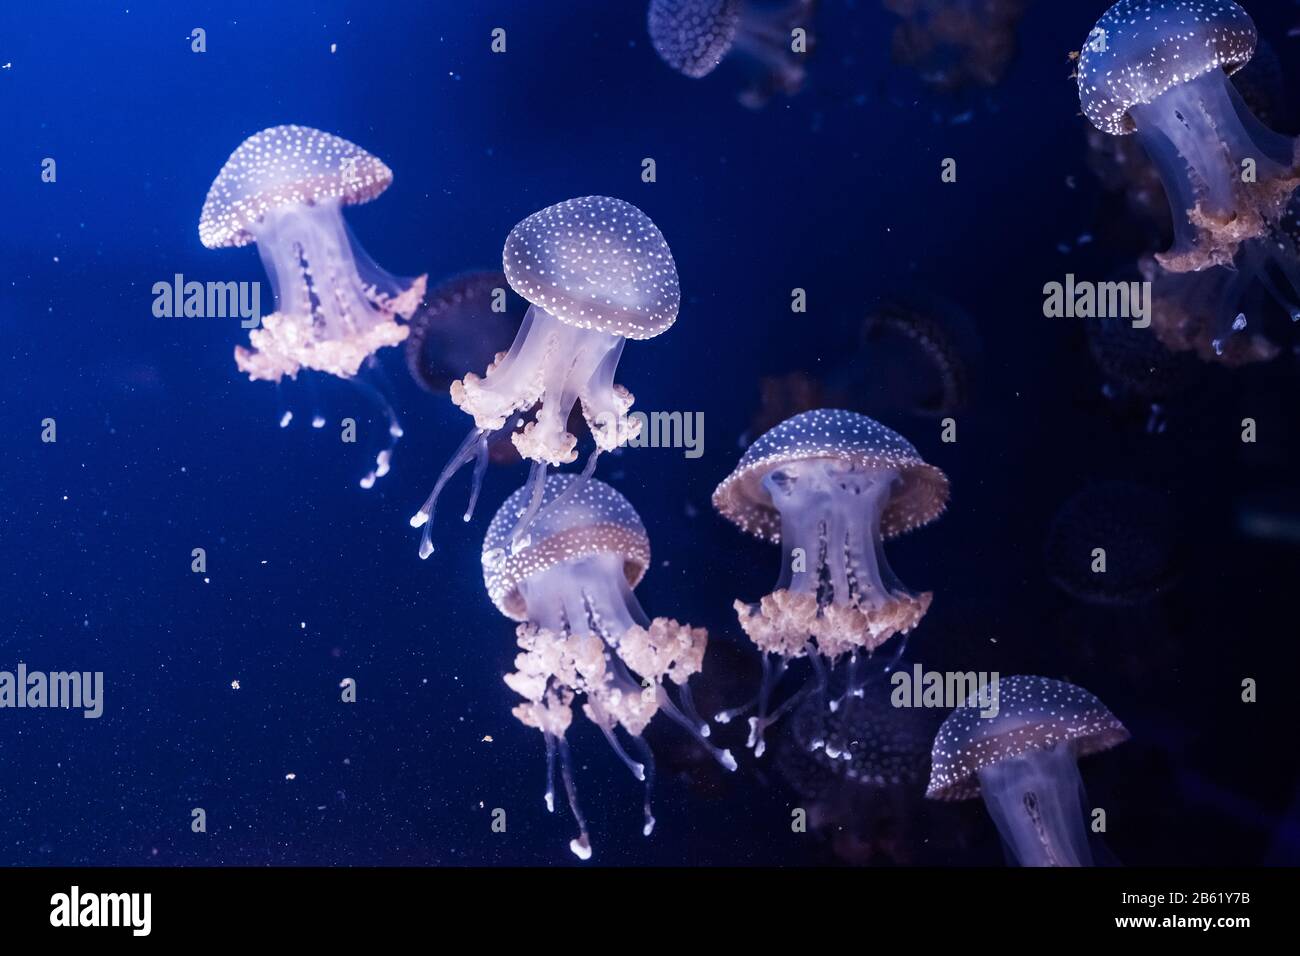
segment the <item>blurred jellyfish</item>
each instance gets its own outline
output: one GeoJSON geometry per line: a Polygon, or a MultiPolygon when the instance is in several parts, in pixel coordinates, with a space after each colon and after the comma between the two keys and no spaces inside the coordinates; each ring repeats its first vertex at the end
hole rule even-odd
{"type": "Polygon", "coordinates": [[[1083,113],[1103,132],[1118,136],[1136,134],[1156,167],[1171,207],[1174,239],[1171,249],[1154,257],[1162,269],[1178,274],[1223,268],[1241,273],[1216,301],[1211,340],[1213,354],[1223,355],[1230,337],[1247,331],[1252,319],[1241,309],[1240,288],[1258,282],[1294,319],[1300,317],[1300,267],[1295,246],[1279,227],[1300,179],[1295,142],[1267,128],[1257,119],[1228,77],[1250,61],[1258,41],[1255,25],[1244,9],[1229,0],[1120,0],[1105,13],[1090,35],[1078,60],[1078,86],[1083,113]]]}
{"type": "Polygon", "coordinates": [[[783,547],[781,571],[773,592],[754,604],[734,602],[741,626],[763,654],[763,680],[754,703],[718,716],[724,722],[755,706],[748,743],[761,756],[765,730],[812,690],[825,691],[827,666],[849,657],[848,696],[855,696],[861,686],[857,673],[860,656],[867,656],[895,634],[909,633],[926,613],[933,594],[913,594],[899,583],[886,561],[882,542],[933,521],[944,511],[950,490],[944,473],[923,461],[909,441],[870,418],[843,410],[815,410],[795,416],[760,437],[747,450],[735,470],[715,490],[712,503],[721,514],[744,531],[783,547]],[[808,657],[818,678],[769,714],[768,699],[792,659],[808,657]]]}
{"type": "Polygon", "coordinates": [[[445,396],[453,383],[474,369],[486,367],[514,338],[522,322],[523,312],[518,299],[507,296],[508,282],[503,273],[484,271],[460,275],[446,280],[430,290],[408,323],[409,334],[405,343],[407,365],[413,379],[426,391],[445,396]]]}
{"type": "Polygon", "coordinates": [[[740,439],[740,447],[747,447],[755,438],[796,414],[818,408],[826,404],[823,385],[820,381],[803,371],[794,371],[786,374],[763,377],[760,381],[760,394],[759,405],[751,418],[749,427],[740,439]]]}
{"type": "MultiPolygon", "coordinates": [[[[457,276],[446,280],[430,291],[409,322],[409,335],[405,343],[407,366],[413,380],[425,391],[446,396],[453,382],[474,369],[486,367],[514,338],[522,322],[524,311],[517,297],[507,296],[508,282],[503,273],[484,271],[457,276]]],[[[521,459],[504,430],[489,441],[489,459],[497,464],[517,464],[521,459]]],[[[570,431],[574,429],[574,419],[581,416],[571,416],[570,431]]]]}
{"type": "Polygon", "coordinates": [[[648,30],[654,48],[664,62],[689,78],[702,78],[712,72],[727,56],[739,55],[752,78],[739,100],[752,109],[764,106],[775,94],[794,95],[802,88],[805,72],[803,61],[814,45],[809,26],[817,0],[651,0],[648,11],[648,30]]]}
{"type": "Polygon", "coordinates": [[[873,309],[861,325],[858,347],[841,349],[816,376],[800,370],[761,379],[760,404],[739,444],[745,448],[757,436],[797,413],[829,405],[875,416],[913,416],[930,419],[955,415],[971,404],[973,371],[978,365],[981,350],[978,336],[968,315],[955,305],[931,294],[908,293],[885,301],[873,309]]]}
{"type": "Polygon", "coordinates": [[[862,351],[848,364],[853,376],[834,376],[837,393],[870,394],[862,402],[873,410],[935,418],[951,416],[967,408],[971,394],[970,364],[978,357],[979,342],[968,316],[956,306],[936,298],[915,296],[894,299],[878,305],[862,324],[862,351]]]}
{"type": "Polygon", "coordinates": [[[788,730],[776,748],[776,764],[781,775],[808,804],[809,822],[814,830],[829,832],[835,854],[851,863],[868,863],[886,860],[896,863],[914,862],[908,834],[910,819],[918,810],[912,797],[920,798],[929,768],[930,746],[939,721],[933,709],[897,708],[890,704],[888,686],[882,681],[864,688],[861,696],[847,698],[842,706],[832,711],[818,695],[810,696],[792,715],[788,730]]]}
{"type": "MultiPolygon", "coordinates": [[[[284,376],[294,379],[302,368],[323,372],[355,383],[380,409],[388,422],[389,444],[377,457],[376,468],[361,481],[368,488],[389,470],[392,451],[403,430],[383,389],[357,376],[363,365],[373,366],[375,352],[405,340],[409,330],[396,319],[410,317],[423,295],[426,278],[399,280],[376,266],[352,236],[341,214],[342,206],[368,202],[383,192],[392,181],[392,171],[379,159],[344,138],[306,127],[289,125],[269,128],[247,138],[231,155],[211,185],[201,213],[198,235],[207,248],[236,247],[255,242],[274,291],[276,311],[250,332],[251,349],[235,347],[236,366],[251,378],[279,383],[284,376]]],[[[315,427],[325,424],[318,414],[315,427]]],[[[290,413],[280,421],[287,426],[290,413]]]]}
{"type": "Polygon", "coordinates": [[[1177,577],[1177,556],[1179,552],[1177,513],[1165,497],[1149,488],[1129,481],[1103,481],[1091,485],[1068,500],[1057,512],[1048,531],[1045,553],[1047,574],[1065,592],[1079,600],[1094,604],[1129,606],[1149,601],[1167,589],[1177,577]]]}
{"type": "Polygon", "coordinates": [[[1188,392],[1201,378],[1201,366],[1191,356],[1170,350],[1160,340],[1152,327],[1135,327],[1130,319],[1114,317],[1086,321],[1085,330],[1089,351],[1105,379],[1101,390],[1105,397],[1118,405],[1136,404],[1144,415],[1147,433],[1155,434],[1165,431],[1167,408],[1170,402],[1188,392]]]}
{"type": "Polygon", "coordinates": [[[545,480],[542,509],[525,548],[512,548],[512,531],[532,492],[526,485],[506,500],[491,523],[483,543],[482,562],[487,593],[502,614],[520,623],[516,633],[521,652],[505,682],[524,699],[512,712],[522,723],[543,732],[547,755],[546,807],[554,809],[553,768],[558,752],[562,778],[580,834],[569,846],[583,860],[592,855],[587,826],[578,803],[566,733],[572,721],[572,703],[578,694],[584,695],[583,712],[602,732],[612,748],[637,779],[645,782],[644,833],[649,836],[654,824],[650,802],[655,763],[641,732],[661,710],[697,739],[724,767],[735,770],[732,754],[708,744],[709,727],[696,713],[687,680],[700,671],[707,643],[707,631],[667,618],[648,619],[632,591],[648,569],[651,547],[644,527],[634,508],[620,493],[598,480],[556,474],[545,480]],[[614,732],[622,726],[638,756],[630,757],[614,732]],[[677,686],[680,704],[673,703],[664,682],[677,686]]]}
{"type": "Polygon", "coordinates": [[[997,716],[985,717],[985,700],[973,697],[950,714],[934,739],[928,797],[938,800],[960,800],[981,796],[1009,854],[1021,866],[1091,866],[1092,862],[1083,809],[1083,788],[1077,765],[1078,758],[1107,750],[1128,739],[1128,730],[1092,693],[1068,683],[1043,677],[1011,676],[997,681],[997,716]]]}
{"type": "Polygon", "coordinates": [[[1215,362],[1231,368],[1274,359],[1280,352],[1279,347],[1264,333],[1264,322],[1247,323],[1246,315],[1259,315],[1270,304],[1272,293],[1258,280],[1259,274],[1247,263],[1245,268],[1212,268],[1197,272],[1179,273],[1163,269],[1153,257],[1143,257],[1138,268],[1152,289],[1151,329],[1157,339],[1168,349],[1176,353],[1192,352],[1202,361],[1215,362]],[[1223,319],[1230,313],[1235,313],[1228,334],[1224,334],[1223,319]]]}
{"type": "Polygon", "coordinates": [[[475,419],[475,426],[441,473],[429,497],[410,523],[423,530],[419,555],[426,559],[433,549],[431,531],[437,498],[452,475],[471,460],[477,460],[466,520],[471,518],[486,465],[489,439],[495,432],[512,427],[519,414],[537,406],[533,419],[515,429],[511,439],[521,456],[534,462],[527,487],[529,504],[515,530],[515,547],[524,546],[526,532],[540,509],[548,466],[575,461],[577,439],[565,426],[578,403],[596,444],[583,472],[584,481],[594,472],[598,456],[640,435],[640,419],[627,417],[634,397],[613,378],[626,339],[649,339],[669,329],[677,317],[681,297],[676,267],[666,240],[651,220],[635,206],[615,198],[593,196],[569,200],[543,209],[517,224],[507,238],[503,254],[505,274],[512,288],[531,303],[509,351],[497,354],[483,378],[471,372],[451,386],[452,401],[475,419]]]}
{"type": "Polygon", "coordinates": [[[924,83],[941,92],[950,93],[969,86],[993,87],[1000,82],[1016,52],[1017,44],[1016,31],[1029,0],[884,0],[885,9],[903,18],[893,33],[892,48],[895,61],[916,71],[924,83]]]}

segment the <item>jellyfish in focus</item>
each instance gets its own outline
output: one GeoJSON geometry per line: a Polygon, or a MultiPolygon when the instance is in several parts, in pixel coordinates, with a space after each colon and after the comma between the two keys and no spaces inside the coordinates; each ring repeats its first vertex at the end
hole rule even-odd
{"type": "Polygon", "coordinates": [[[993,87],[1001,80],[1015,54],[1017,46],[1016,30],[1029,0],[884,0],[884,8],[904,19],[895,29],[892,40],[893,57],[897,63],[916,70],[927,85],[941,92],[950,93],[969,86],[993,87]]]}
{"type": "Polygon", "coordinates": [[[1049,528],[1045,550],[1046,571],[1055,584],[1072,597],[1091,604],[1129,606],[1147,602],[1167,589],[1177,577],[1178,520],[1176,511],[1161,493],[1131,481],[1103,481],[1090,485],[1070,499],[1058,510],[1049,528]],[[1104,552],[1100,559],[1095,551],[1100,548],[1104,552]]]}
{"type": "Polygon", "coordinates": [[[747,745],[762,755],[765,730],[813,690],[825,693],[828,670],[847,657],[849,664],[846,696],[856,696],[861,687],[859,661],[893,636],[910,632],[929,609],[932,593],[913,594],[896,579],[884,555],[883,542],[931,522],[943,512],[950,492],[946,475],[923,461],[908,440],[870,418],[849,411],[821,409],[794,416],[758,438],[712,495],[715,509],[745,532],[782,546],[781,570],[773,591],[756,603],[734,602],[741,626],[763,655],[763,675],[759,693],[753,703],[717,716],[724,722],[755,707],[747,745]],[[792,660],[807,656],[817,678],[769,714],[769,696],[792,660]]]}
{"type": "Polygon", "coordinates": [[[520,414],[535,408],[531,419],[513,430],[512,440],[521,456],[533,462],[527,487],[529,504],[515,530],[515,547],[521,546],[541,506],[548,468],[575,461],[577,438],[566,428],[571,412],[579,404],[595,444],[581,477],[586,481],[594,471],[598,456],[640,435],[640,419],[627,417],[634,396],[613,379],[626,339],[649,339],[671,328],[678,314],[680,291],[675,263],[663,234],[641,210],[619,199],[595,196],[567,200],[530,215],[511,230],[503,252],[504,272],[512,288],[531,303],[509,351],[497,354],[482,378],[471,372],[451,385],[451,400],[474,419],[474,427],[441,473],[429,497],[409,523],[423,530],[419,554],[424,559],[433,551],[431,532],[436,502],[445,484],[464,464],[476,460],[471,498],[463,520],[472,518],[493,434],[522,420],[520,414]]]}
{"type": "Polygon", "coordinates": [[[554,811],[553,771],[558,754],[563,782],[580,834],[569,846],[583,860],[592,855],[587,826],[578,803],[566,733],[571,724],[574,698],[584,696],[583,711],[635,777],[645,783],[644,834],[648,836],[654,825],[650,802],[655,761],[641,733],[659,711],[678,723],[730,771],[737,765],[729,752],[708,744],[709,728],[695,710],[687,680],[701,670],[708,632],[668,618],[647,618],[633,592],[649,567],[650,543],[639,515],[623,495],[597,479],[581,482],[572,474],[551,474],[545,481],[542,509],[525,548],[512,547],[513,529],[532,492],[526,485],[506,500],[492,520],[483,543],[482,562],[486,592],[503,615],[518,622],[516,670],[505,677],[506,684],[524,699],[512,712],[524,725],[542,731],[547,753],[546,807],[554,811]],[[615,733],[621,726],[637,754],[629,755],[615,733]],[[679,704],[667,693],[666,682],[676,687],[679,704]]]}
{"type": "MultiPolygon", "coordinates": [[[[397,279],[375,265],[351,234],[342,216],[342,207],[373,200],[391,184],[393,173],[382,161],[355,144],[334,135],[306,127],[290,125],[269,128],[249,137],[233,152],[210,187],[200,216],[199,237],[206,248],[239,247],[254,241],[273,288],[276,310],[250,332],[251,348],[235,348],[236,365],[252,379],[279,383],[285,375],[294,380],[302,369],[323,372],[351,382],[376,403],[387,420],[390,443],[376,458],[376,468],[360,482],[367,488],[386,473],[402,428],[382,388],[358,376],[363,366],[374,367],[374,353],[405,340],[409,330],[397,318],[410,318],[424,293],[426,276],[411,280],[397,279]]],[[[318,416],[313,425],[320,428],[325,421],[318,416]]]]}
{"type": "Polygon", "coordinates": [[[981,796],[1010,856],[1021,866],[1092,866],[1092,855],[1086,831],[1082,782],[1077,765],[1078,758],[1110,749],[1129,738],[1128,730],[1092,693],[1071,684],[1043,677],[1013,676],[1001,678],[996,685],[996,716],[986,717],[988,700],[974,696],[948,716],[935,737],[931,758],[931,775],[926,796],[936,800],[960,800],[981,796]]]}
{"type": "Polygon", "coordinates": [[[1300,179],[1296,142],[1267,128],[1254,114],[1228,77],[1251,61],[1259,37],[1247,12],[1230,0],[1118,0],[1097,23],[1078,59],[1078,86],[1082,110],[1098,130],[1116,136],[1135,134],[1156,166],[1171,208],[1174,239],[1171,249],[1154,257],[1159,266],[1172,274],[1234,269],[1238,274],[1215,301],[1211,349],[1222,356],[1232,335],[1246,332],[1254,319],[1242,311],[1240,288],[1257,283],[1293,318],[1300,319],[1300,266],[1295,245],[1279,227],[1300,179]]]}
{"type": "Polygon", "coordinates": [[[761,108],[776,94],[794,96],[803,86],[805,71],[802,60],[812,50],[813,40],[809,27],[816,5],[814,0],[666,0],[651,0],[648,11],[648,28],[653,47],[664,62],[682,75],[697,79],[709,75],[729,55],[742,58],[752,81],[739,98],[749,108],[761,108]]]}

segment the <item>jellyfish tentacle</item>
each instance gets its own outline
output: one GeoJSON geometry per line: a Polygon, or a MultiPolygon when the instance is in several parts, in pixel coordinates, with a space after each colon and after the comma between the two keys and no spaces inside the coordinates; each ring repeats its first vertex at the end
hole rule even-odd
{"type": "Polygon", "coordinates": [[[529,544],[528,532],[541,510],[549,465],[544,461],[534,461],[531,466],[529,476],[524,487],[527,489],[526,499],[527,503],[516,524],[511,536],[511,551],[517,553],[529,544]]]}
{"type": "Polygon", "coordinates": [[[471,492],[466,510],[462,517],[463,521],[467,523],[472,520],[489,460],[489,436],[485,434],[479,437],[477,448],[475,465],[472,475],[471,492]]]}
{"type": "Polygon", "coordinates": [[[649,837],[653,832],[656,822],[652,810],[652,801],[655,778],[655,763],[652,749],[640,735],[632,735],[633,744],[639,752],[645,771],[643,779],[645,783],[643,810],[644,815],[643,836],[649,837]]]}
{"type": "MultiPolygon", "coordinates": [[[[424,529],[421,539],[419,554],[422,559],[426,559],[434,550],[431,538],[431,532],[437,501],[444,487],[460,468],[476,457],[482,455],[490,434],[487,430],[476,427],[471,430],[445,466],[429,496],[419,510],[410,520],[411,527],[424,529]]],[[[477,480],[472,496],[476,498],[478,484],[483,476],[477,467],[475,472],[477,480]]]]}
{"type": "Polygon", "coordinates": [[[708,725],[699,723],[682,712],[669,696],[665,687],[661,683],[656,685],[656,699],[660,709],[671,719],[693,737],[700,746],[704,748],[717,763],[729,771],[736,771],[737,763],[729,750],[716,747],[707,740],[708,725]]]}
{"type": "Polygon", "coordinates": [[[588,860],[593,856],[587,823],[579,805],[573,771],[573,762],[569,746],[562,735],[556,739],[557,748],[560,759],[561,774],[571,811],[579,829],[579,836],[570,842],[570,849],[579,859],[588,860]]]}
{"type": "Polygon", "coordinates": [[[554,793],[554,777],[556,750],[556,737],[550,730],[543,728],[546,754],[546,786],[544,794],[544,800],[548,813],[554,813],[555,808],[554,793]]]}
{"type": "Polygon", "coordinates": [[[596,695],[588,694],[588,704],[595,718],[593,722],[598,726],[613,751],[638,781],[645,781],[645,767],[630,756],[619,741],[614,732],[615,720],[601,705],[596,695]]]}
{"type": "MultiPolygon", "coordinates": [[[[377,406],[387,421],[388,444],[376,455],[376,466],[359,482],[362,488],[368,489],[374,486],[376,480],[387,475],[391,466],[391,460],[397,444],[404,433],[392,404],[378,387],[357,376],[349,380],[360,392],[377,406]]],[[[378,367],[372,356],[368,361],[367,367],[378,367]]]]}

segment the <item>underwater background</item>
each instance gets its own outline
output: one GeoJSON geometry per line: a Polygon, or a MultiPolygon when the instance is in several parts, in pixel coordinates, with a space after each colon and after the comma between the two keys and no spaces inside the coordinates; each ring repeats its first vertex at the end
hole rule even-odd
{"type": "MultiPolygon", "coordinates": [[[[514,627],[487,600],[478,553],[490,514],[525,478],[524,465],[491,466],[474,523],[456,520],[464,476],[450,490],[427,562],[407,521],[469,425],[462,412],[414,383],[398,348],[380,353],[406,431],[389,474],[368,491],[356,484],[386,425],[354,390],[333,379],[275,388],[237,373],[231,351],[248,336],[236,319],[154,317],[152,284],[173,278],[266,282],[253,249],[206,251],[196,229],[206,190],[234,146],[261,128],[290,122],[338,133],[381,157],[396,173],[385,196],[344,214],[357,240],[391,273],[440,279],[499,266],[505,234],[530,212],[577,195],[614,195],[645,209],[670,243],[682,284],[681,317],[667,334],[627,347],[618,372],[643,409],[704,413],[704,454],[642,447],[602,457],[597,475],[633,502],[650,534],[653,564],[637,593],[646,610],[709,628],[711,642],[695,695],[706,714],[749,698],[758,682],[758,655],[738,627],[731,603],[769,590],[779,552],[740,533],[712,510],[709,496],[742,454],[742,438],[790,413],[771,409],[817,388],[898,430],[952,480],[952,502],[941,520],[889,548],[899,578],[936,596],[903,657],[931,669],[1043,674],[1089,688],[1128,726],[1132,740],[1080,765],[1091,804],[1108,808],[1108,853],[1122,864],[1300,864],[1300,748],[1297,744],[1295,583],[1300,572],[1300,401],[1295,354],[1233,370],[1195,362],[1160,382],[1154,426],[1147,378],[1117,382],[1099,366],[1086,320],[1043,318],[1043,286],[1073,273],[1101,280],[1131,268],[1139,251],[1090,165],[1071,61],[1106,3],[1078,0],[1031,1],[1015,29],[1015,54],[995,85],[942,90],[890,55],[897,17],[875,0],[821,3],[803,91],[753,110],[736,102],[743,80],[727,68],[691,81],[662,64],[647,39],[644,1],[196,3],[55,1],[0,9],[0,483],[0,667],[105,672],[105,715],[0,710],[0,865],[328,864],[573,865],[566,812],[545,813],[542,743],[510,716],[514,627]],[[949,329],[968,390],[955,443],[943,443],[918,371],[902,374],[863,326],[884,304],[903,302],[949,329]],[[1060,586],[1056,547],[1067,535],[1100,536],[1144,570],[1131,600],[1099,605],[1060,586]],[[342,415],[361,424],[356,446],[336,440],[342,415]],[[1260,703],[1241,704],[1242,679],[1259,681],[1260,703]],[[960,159],[958,183],[940,182],[944,158],[960,159]],[[208,833],[191,833],[191,808],[207,810],[208,833]],[[340,704],[339,683],[354,678],[359,702],[340,704]],[[807,290],[807,314],[791,314],[791,289],[807,290]],[[490,52],[493,28],[508,30],[508,53],[490,52]],[[1258,422],[1259,442],[1239,440],[1244,417],[1258,422]],[[57,420],[58,442],[41,442],[42,419],[57,420]],[[507,833],[492,832],[492,809],[508,810],[507,833]],[[191,52],[193,28],[207,30],[207,52],[191,52]],[[44,158],[57,159],[57,182],[41,182],[44,158]],[[207,550],[206,574],[190,571],[196,547],[207,550]],[[291,427],[279,428],[282,402],[298,408],[291,427]],[[643,158],[655,158],[657,181],[642,182],[643,158]],[[307,427],[317,405],[331,424],[307,427]]],[[[646,732],[659,760],[655,834],[641,837],[640,790],[586,721],[568,735],[600,864],[1003,864],[998,834],[978,800],[951,805],[807,779],[781,755],[792,729],[756,761],[738,724],[714,729],[741,764],[727,775],[662,720],[646,732]],[[820,806],[808,833],[791,832],[791,807],[820,806]]],[[[1292,105],[1300,106],[1300,8],[1274,0],[1245,4],[1276,52],[1292,105]]],[[[1300,132],[1289,111],[1274,126],[1300,132]]]]}

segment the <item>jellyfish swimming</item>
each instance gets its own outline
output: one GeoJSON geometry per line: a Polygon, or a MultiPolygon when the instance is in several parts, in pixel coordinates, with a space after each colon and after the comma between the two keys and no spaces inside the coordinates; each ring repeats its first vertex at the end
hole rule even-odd
{"type": "Polygon", "coordinates": [[[514,338],[522,322],[524,312],[517,299],[507,295],[508,281],[502,272],[478,271],[452,277],[432,288],[409,320],[407,327],[409,332],[404,345],[408,369],[413,380],[425,391],[445,396],[453,383],[474,369],[486,367],[514,338]]]}
{"type": "Polygon", "coordinates": [[[653,47],[666,64],[687,77],[698,79],[708,75],[728,56],[742,60],[751,81],[739,97],[742,104],[751,108],[762,108],[775,94],[794,95],[802,88],[805,75],[803,60],[812,48],[813,40],[809,27],[817,0],[777,0],[776,4],[762,0],[651,0],[648,10],[648,29],[653,47]]]}
{"type": "Polygon", "coordinates": [[[640,419],[627,416],[634,396],[613,379],[626,339],[648,339],[663,333],[674,324],[681,301],[676,265],[663,234],[639,208],[614,197],[588,196],[562,202],[530,215],[511,230],[503,252],[504,272],[512,288],[531,303],[510,349],[496,356],[483,378],[471,372],[451,386],[451,400],[474,419],[474,426],[441,473],[429,497],[409,523],[423,530],[419,553],[423,559],[433,552],[431,533],[436,502],[446,482],[464,465],[476,460],[471,498],[463,520],[471,519],[486,465],[489,439],[501,429],[513,428],[511,439],[522,457],[533,462],[527,487],[529,502],[515,530],[515,546],[520,546],[541,505],[548,467],[575,461],[577,437],[566,427],[571,413],[579,404],[595,444],[581,477],[586,481],[594,471],[598,456],[640,435],[640,419]],[[531,420],[525,422],[520,414],[531,411],[531,420]]]}
{"type": "Polygon", "coordinates": [[[1001,80],[1017,50],[1017,28],[1029,0],[884,0],[884,8],[904,19],[896,26],[892,39],[892,51],[895,61],[915,70],[926,85],[941,92],[951,93],[969,86],[993,87],[1001,80]]]}
{"type": "Polygon", "coordinates": [[[1072,684],[1042,677],[1020,675],[1000,678],[996,686],[997,716],[984,717],[985,704],[975,697],[953,711],[936,733],[931,756],[931,775],[926,796],[936,800],[960,800],[981,796],[1008,852],[1020,866],[1092,866],[1083,806],[1083,787],[1077,764],[1078,758],[1110,749],[1130,738],[1127,729],[1094,694],[1072,684]]]}
{"type": "Polygon", "coordinates": [[[1102,132],[1117,136],[1135,134],[1156,167],[1172,212],[1173,246],[1154,257],[1160,268],[1175,274],[1220,269],[1239,273],[1215,300],[1211,349],[1222,355],[1231,336],[1245,333],[1263,320],[1242,310],[1241,288],[1258,283],[1295,320],[1300,319],[1300,270],[1295,243],[1279,228],[1300,179],[1295,141],[1264,126],[1228,77],[1251,61],[1258,39],[1256,26],[1243,8],[1230,0],[1119,0],[1100,18],[1079,56],[1077,76],[1083,114],[1102,132]]]}
{"type": "MultiPolygon", "coordinates": [[[[279,383],[286,376],[294,380],[302,369],[323,372],[351,382],[382,412],[388,426],[389,444],[376,456],[376,466],[360,483],[367,488],[389,471],[392,453],[402,431],[374,356],[380,349],[403,342],[409,331],[399,320],[410,317],[424,294],[426,275],[410,280],[395,278],[377,266],[355,240],[342,217],[342,207],[372,201],[390,185],[394,173],[381,160],[346,139],[308,127],[287,125],[268,128],[247,138],[230,156],[209,189],[199,220],[199,238],[206,248],[236,247],[255,242],[274,291],[276,310],[250,332],[250,348],[235,347],[236,365],[251,378],[279,383]]],[[[325,422],[318,412],[312,426],[320,428],[325,422]]],[[[288,412],[281,419],[282,428],[293,418],[288,412]]]]}
{"type": "Polygon", "coordinates": [[[597,726],[620,759],[645,788],[643,833],[648,836],[655,825],[650,805],[655,760],[641,733],[657,713],[663,712],[695,738],[724,768],[736,769],[731,753],[708,744],[709,727],[694,708],[688,680],[702,668],[708,632],[668,618],[648,618],[633,592],[649,567],[650,543],[639,515],[623,495],[597,479],[582,481],[572,474],[551,474],[544,483],[542,508],[525,548],[513,547],[513,530],[533,491],[526,486],[510,496],[496,513],[483,540],[482,565],[487,593],[501,614],[518,622],[516,670],[505,677],[506,684],[524,699],[513,710],[514,717],[543,734],[547,757],[546,806],[554,812],[554,770],[558,754],[562,781],[580,834],[569,845],[574,854],[586,860],[592,853],[586,821],[579,806],[566,734],[572,723],[574,700],[582,694],[584,715],[597,726]],[[621,726],[637,756],[629,755],[616,733],[621,726]],[[677,701],[669,694],[666,683],[676,687],[677,701]]]}
{"type": "Polygon", "coordinates": [[[758,438],[712,495],[714,507],[741,530],[782,546],[781,570],[773,591],[756,603],[734,602],[741,627],[763,654],[763,675],[759,693],[751,704],[717,716],[722,723],[755,707],[747,745],[762,755],[765,729],[794,707],[811,691],[825,692],[828,667],[848,658],[847,696],[860,692],[859,662],[895,635],[909,633],[929,609],[932,593],[914,594],[901,584],[890,569],[883,550],[883,542],[931,522],[945,510],[950,488],[944,472],[925,462],[906,439],[871,418],[844,410],[820,409],[794,416],[758,438]],[[793,659],[808,657],[817,678],[769,714],[769,696],[793,659]]]}

